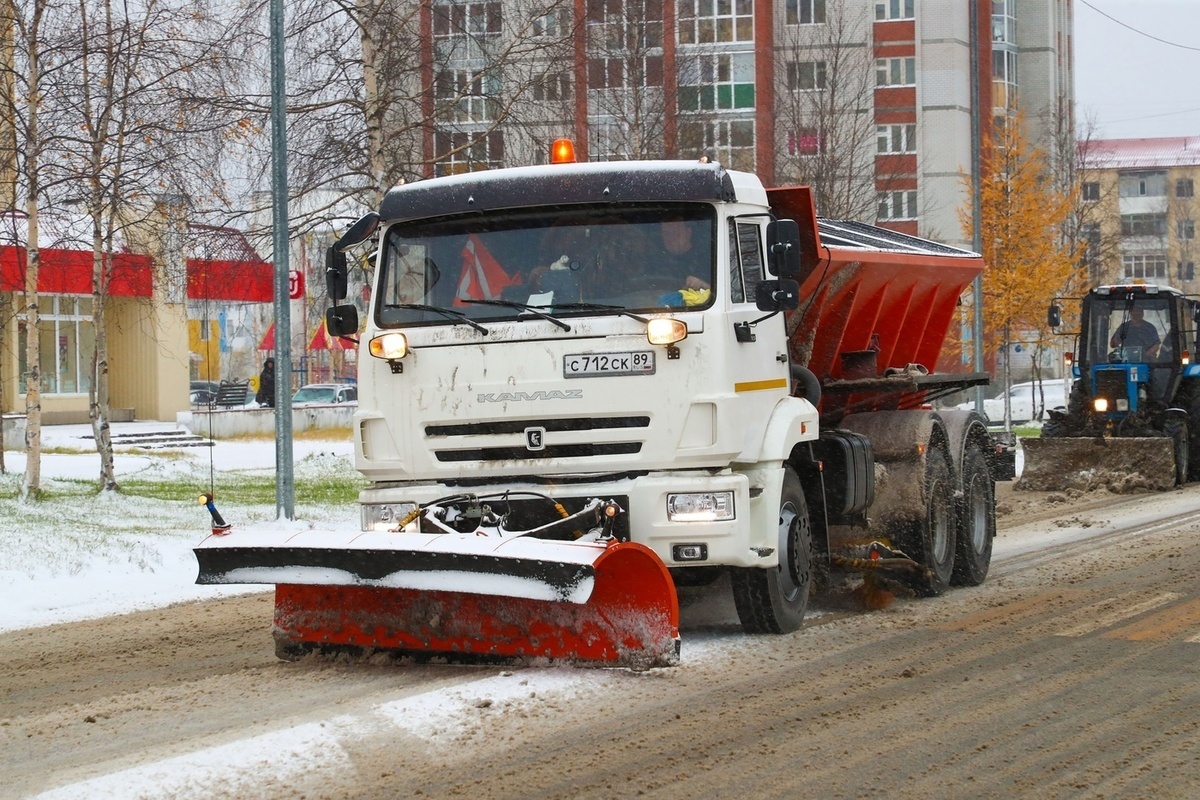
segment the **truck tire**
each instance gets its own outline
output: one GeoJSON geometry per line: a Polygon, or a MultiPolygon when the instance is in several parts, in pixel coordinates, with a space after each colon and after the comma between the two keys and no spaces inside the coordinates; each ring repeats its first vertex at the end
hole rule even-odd
{"type": "Polygon", "coordinates": [[[926,568],[926,574],[916,582],[916,591],[925,596],[939,596],[948,588],[953,573],[956,550],[956,519],[953,482],[945,451],[935,446],[928,449],[926,467],[925,510],[924,518],[913,521],[909,527],[909,535],[905,537],[905,549],[912,558],[926,568]]]}
{"type": "Polygon", "coordinates": [[[790,467],[785,467],[780,499],[778,531],[779,565],[775,568],[739,568],[731,571],[733,596],[739,619],[746,633],[790,633],[802,627],[812,583],[811,554],[811,524],[806,500],[797,473],[790,467]]]}
{"type": "Polygon", "coordinates": [[[963,496],[956,502],[957,532],[957,544],[951,581],[951,585],[976,586],[983,583],[989,571],[996,526],[995,517],[994,485],[983,452],[976,446],[968,445],[963,458],[962,473],[963,496]]]}
{"type": "Polygon", "coordinates": [[[1187,476],[1190,481],[1200,481],[1200,393],[1192,380],[1188,382],[1189,386],[1180,393],[1187,391],[1187,402],[1188,420],[1192,422],[1188,427],[1188,436],[1189,452],[1187,476]],[[1196,458],[1190,458],[1191,454],[1195,454],[1196,458]]]}

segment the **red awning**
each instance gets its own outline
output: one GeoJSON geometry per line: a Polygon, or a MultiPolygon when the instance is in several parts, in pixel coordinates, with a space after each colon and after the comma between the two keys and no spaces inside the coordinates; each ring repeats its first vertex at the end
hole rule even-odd
{"type": "MultiPolygon", "coordinates": [[[[260,260],[227,260],[187,259],[188,298],[232,301],[269,302],[273,300],[273,264],[260,260]]],[[[42,248],[38,280],[38,292],[62,294],[92,294],[93,255],[90,251],[42,248]]],[[[108,294],[112,296],[150,297],[152,292],[152,261],[148,255],[121,253],[112,257],[108,278],[108,294]]],[[[0,247],[0,291],[24,291],[27,257],[25,248],[7,245],[0,247]]]]}
{"type": "Polygon", "coordinates": [[[273,272],[273,263],[260,260],[227,260],[187,259],[188,285],[188,298],[199,299],[256,302],[270,302],[274,299],[273,272]]]}
{"type": "MultiPolygon", "coordinates": [[[[41,248],[37,288],[39,292],[65,294],[92,294],[93,255],[90,251],[41,248]]],[[[152,280],[151,259],[147,255],[123,254],[113,255],[108,272],[108,294],[114,296],[150,297],[152,280]]],[[[26,248],[6,245],[0,247],[0,291],[24,291],[27,262],[26,248]]]]}

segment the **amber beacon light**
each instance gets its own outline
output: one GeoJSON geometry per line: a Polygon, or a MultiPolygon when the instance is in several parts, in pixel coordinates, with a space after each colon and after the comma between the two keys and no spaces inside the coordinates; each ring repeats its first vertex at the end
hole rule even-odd
{"type": "Polygon", "coordinates": [[[576,159],[574,146],[572,140],[563,138],[554,141],[551,148],[551,163],[575,163],[576,159]]]}

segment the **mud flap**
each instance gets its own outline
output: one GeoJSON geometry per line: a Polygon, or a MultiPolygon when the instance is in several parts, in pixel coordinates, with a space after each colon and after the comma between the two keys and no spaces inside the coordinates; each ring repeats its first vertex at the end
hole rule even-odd
{"type": "Polygon", "coordinates": [[[1163,437],[1110,438],[1051,437],[1047,438],[1022,438],[1021,443],[1024,455],[1024,463],[1021,474],[1014,485],[1014,489],[1032,491],[1089,490],[1103,488],[1115,493],[1168,490],[1175,486],[1175,461],[1172,438],[1163,437]]]}

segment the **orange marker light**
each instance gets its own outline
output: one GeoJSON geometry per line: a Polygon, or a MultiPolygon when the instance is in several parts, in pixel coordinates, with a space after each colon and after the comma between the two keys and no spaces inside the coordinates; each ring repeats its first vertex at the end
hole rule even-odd
{"type": "Polygon", "coordinates": [[[554,141],[551,148],[551,163],[576,163],[576,158],[573,143],[570,139],[563,138],[554,141]]]}

